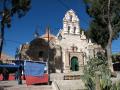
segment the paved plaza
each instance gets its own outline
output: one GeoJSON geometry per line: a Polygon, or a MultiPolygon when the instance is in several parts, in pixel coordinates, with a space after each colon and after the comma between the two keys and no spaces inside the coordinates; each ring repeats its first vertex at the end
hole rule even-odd
{"type": "Polygon", "coordinates": [[[25,81],[24,80],[22,85],[18,85],[18,82],[16,81],[0,81],[0,90],[52,90],[52,86],[46,85],[31,85],[27,86],[25,81]]]}
{"type": "MultiPolygon", "coordinates": [[[[63,80],[64,75],[78,75],[78,73],[72,73],[68,74],[69,73],[65,74],[53,75],[52,73],[51,77],[53,81],[52,85],[28,85],[27,87],[25,80],[23,80],[23,84],[22,85],[18,85],[18,82],[16,81],[0,81],[0,90],[86,90],[86,89],[82,80],[81,79],[75,80],[63,80]]],[[[116,81],[120,81],[120,72],[115,72],[117,73],[117,77],[115,78],[111,78],[111,79],[113,82],[114,84],[116,81]]]]}
{"type": "Polygon", "coordinates": [[[76,75],[80,75],[80,72],[71,72],[73,73],[68,73],[64,74],[66,73],[56,74],[58,73],[54,74],[51,74],[50,79],[51,77],[51,81],[53,81],[52,85],[28,85],[27,87],[25,80],[23,80],[23,84],[22,85],[18,85],[18,82],[16,81],[0,81],[0,90],[84,90],[83,87],[84,89],[84,85],[82,81],[83,80],[77,79],[79,80],[64,80],[64,76],[69,76],[73,75],[71,76],[76,75]]]}

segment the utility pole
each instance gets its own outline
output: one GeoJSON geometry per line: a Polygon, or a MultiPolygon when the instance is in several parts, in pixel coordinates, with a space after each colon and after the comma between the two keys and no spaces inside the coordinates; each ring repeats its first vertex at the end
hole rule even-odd
{"type": "Polygon", "coordinates": [[[48,67],[48,83],[50,86],[50,56],[49,58],[50,46],[49,47],[50,38],[49,40],[50,28],[48,26],[47,28],[46,31],[47,29],[48,39],[48,57],[47,61],[48,67]]]}
{"type": "Polygon", "coordinates": [[[1,57],[3,45],[4,33],[4,25],[2,19],[0,22],[0,59],[1,57]]]}

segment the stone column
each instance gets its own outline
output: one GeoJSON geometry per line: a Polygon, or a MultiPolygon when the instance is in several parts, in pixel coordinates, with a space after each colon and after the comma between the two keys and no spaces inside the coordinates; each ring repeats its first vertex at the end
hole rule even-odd
{"type": "Polygon", "coordinates": [[[79,21],[80,20],[76,21],[76,34],[80,34],[80,30],[79,21]]]}
{"type": "Polygon", "coordinates": [[[83,53],[81,52],[80,51],[78,59],[79,61],[79,71],[83,71],[83,65],[84,67],[83,62],[84,62],[83,53]]]}
{"type": "Polygon", "coordinates": [[[63,27],[64,33],[68,33],[68,28],[67,21],[63,21],[63,27]]]}
{"type": "Polygon", "coordinates": [[[66,51],[62,50],[62,54],[63,66],[63,72],[65,72],[65,64],[66,66],[65,59],[65,52],[66,51]]]}
{"type": "Polygon", "coordinates": [[[69,58],[70,60],[69,56],[69,52],[67,50],[65,53],[65,72],[70,72],[70,63],[69,58]]]}

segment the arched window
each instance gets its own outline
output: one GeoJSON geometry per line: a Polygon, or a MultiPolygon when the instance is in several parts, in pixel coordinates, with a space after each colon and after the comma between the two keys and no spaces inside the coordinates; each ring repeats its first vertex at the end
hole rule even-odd
{"type": "Polygon", "coordinates": [[[43,51],[40,51],[39,53],[39,57],[43,57],[43,51]]]}
{"type": "Polygon", "coordinates": [[[70,32],[70,26],[68,26],[68,35],[70,32]]]}
{"type": "Polygon", "coordinates": [[[70,21],[72,21],[72,15],[70,15],[70,21]]]}
{"type": "Polygon", "coordinates": [[[73,31],[74,35],[76,31],[76,27],[74,27],[74,33],[73,31]]]}

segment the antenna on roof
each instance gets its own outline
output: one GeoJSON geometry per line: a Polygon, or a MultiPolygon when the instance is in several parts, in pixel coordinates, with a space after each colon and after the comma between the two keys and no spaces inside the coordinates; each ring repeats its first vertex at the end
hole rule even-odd
{"type": "Polygon", "coordinates": [[[50,34],[50,26],[47,26],[46,29],[46,33],[50,34]]]}
{"type": "Polygon", "coordinates": [[[39,26],[37,24],[34,35],[35,38],[39,37],[39,35],[38,30],[39,32],[39,26]]]}

